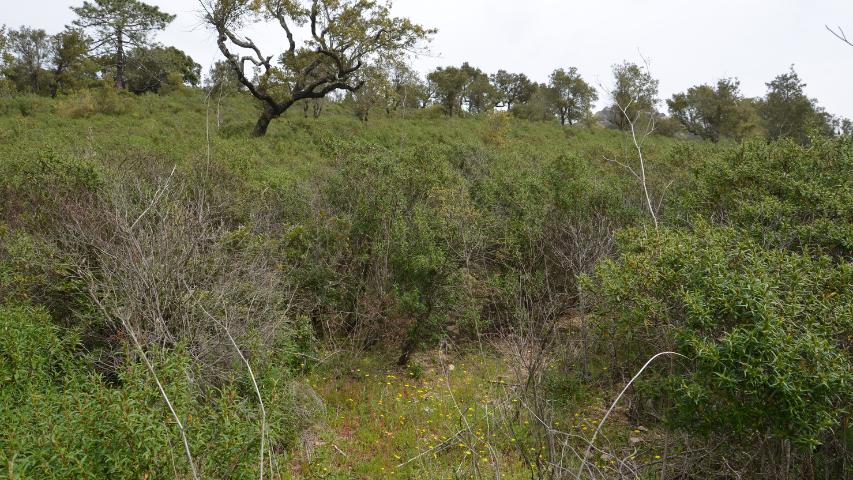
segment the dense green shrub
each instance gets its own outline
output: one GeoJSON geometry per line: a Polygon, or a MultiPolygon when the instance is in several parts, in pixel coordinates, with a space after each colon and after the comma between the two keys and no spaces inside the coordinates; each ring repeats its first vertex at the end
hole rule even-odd
{"type": "Polygon", "coordinates": [[[0,224],[0,303],[11,302],[29,302],[44,306],[54,318],[67,324],[72,316],[84,314],[88,309],[88,302],[84,293],[82,282],[74,276],[67,259],[56,247],[23,232],[0,224]]]}
{"type": "Polygon", "coordinates": [[[700,223],[692,232],[663,230],[658,233],[630,230],[620,233],[620,258],[601,263],[586,287],[597,300],[594,313],[618,369],[630,374],[656,352],[674,349],[688,358],[673,362],[670,376],[647,377],[646,389],[673,401],[660,403],[668,419],[691,432],[718,432],[747,443],[764,435],[789,440],[807,449],[823,443],[833,428],[846,420],[853,397],[853,365],[848,348],[853,329],[853,296],[849,288],[853,279],[850,263],[835,264],[827,257],[813,258],[777,249],[766,249],[736,229],[715,227],[700,223]]]}
{"type": "MultiPolygon", "coordinates": [[[[71,332],[54,326],[44,310],[36,307],[5,305],[0,308],[0,399],[0,461],[11,478],[165,478],[190,476],[178,431],[149,372],[141,362],[128,362],[121,372],[118,385],[111,385],[85,367],[83,359],[74,355],[77,339],[71,332]]],[[[214,389],[202,389],[191,381],[195,366],[178,351],[171,353],[150,352],[159,376],[186,426],[192,451],[201,474],[206,478],[257,477],[257,451],[260,439],[258,406],[248,381],[236,378],[214,389]]],[[[289,382],[286,370],[266,366],[256,371],[262,380],[272,453],[282,451],[311,417],[305,416],[317,408],[289,382]]]]}
{"type": "Polygon", "coordinates": [[[60,153],[48,147],[35,151],[28,150],[16,153],[0,163],[0,214],[6,223],[16,226],[38,227],[48,229],[61,216],[64,209],[71,206],[66,201],[73,198],[72,203],[79,203],[84,201],[104,183],[103,170],[91,161],[60,153]]]}
{"type": "Polygon", "coordinates": [[[41,114],[52,113],[55,107],[54,103],[49,99],[33,95],[24,95],[6,96],[0,95],[0,115],[9,115],[25,117],[30,117],[41,114]]]}
{"type": "Polygon", "coordinates": [[[853,187],[850,174],[853,169],[853,138],[836,139],[815,138],[807,148],[789,140],[770,143],[756,140],[746,142],[698,165],[691,180],[683,184],[683,194],[674,198],[670,210],[674,216],[692,213],[742,228],[763,245],[850,259],[853,254],[853,187]]]}
{"type": "Polygon", "coordinates": [[[335,169],[320,186],[322,210],[310,213],[296,230],[300,233],[293,243],[301,249],[305,267],[301,272],[303,283],[320,303],[319,307],[328,313],[344,312],[343,328],[351,334],[358,328],[376,332],[387,328],[390,315],[405,319],[402,325],[391,327],[408,338],[406,351],[440,337],[445,328],[452,323],[466,322],[472,313],[467,307],[462,307],[459,288],[464,282],[462,253],[455,250],[465,233],[473,230],[472,216],[476,216],[467,199],[464,179],[451,167],[442,148],[407,151],[398,157],[376,144],[357,143],[348,145],[327,145],[338,159],[335,169]]]}
{"type": "Polygon", "coordinates": [[[59,113],[74,118],[88,118],[96,114],[115,115],[125,113],[128,109],[128,103],[124,94],[109,86],[103,86],[99,88],[83,90],[64,99],[58,108],[59,113]]]}

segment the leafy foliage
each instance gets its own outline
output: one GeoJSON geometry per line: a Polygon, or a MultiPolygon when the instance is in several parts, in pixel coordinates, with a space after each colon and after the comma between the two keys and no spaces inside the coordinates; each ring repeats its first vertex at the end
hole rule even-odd
{"type": "Polygon", "coordinates": [[[504,70],[500,70],[496,73],[491,75],[490,79],[496,90],[498,102],[507,108],[507,110],[512,110],[513,105],[524,104],[529,101],[535,90],[535,85],[524,73],[510,73],[504,70]]]}
{"type": "Polygon", "coordinates": [[[553,96],[554,107],[558,114],[561,124],[573,124],[589,116],[592,103],[598,99],[595,89],[583,80],[574,66],[568,70],[558,69],[551,74],[549,87],[553,96]]]}
{"type": "MultiPolygon", "coordinates": [[[[214,122],[207,92],[137,96],[108,87],[57,100],[28,96],[0,99],[0,158],[0,241],[0,296],[9,345],[0,340],[3,372],[28,372],[1,388],[2,458],[20,476],[164,477],[188,472],[169,413],[121,320],[132,326],[187,425],[190,444],[204,477],[257,476],[258,402],[239,355],[224,335],[225,323],[256,372],[267,410],[275,461],[287,461],[295,477],[357,471],[378,478],[407,458],[375,460],[375,454],[415,455],[452,437],[493,449],[508,478],[546,474],[560,453],[548,453],[548,443],[582,449],[608,400],[652,353],[675,349],[690,359],[654,364],[604,426],[615,453],[625,452],[618,465],[594,459],[604,478],[626,464],[644,474],[658,474],[667,443],[672,475],[706,476],[724,471],[773,477],[777,460],[790,459],[791,476],[811,471],[839,478],[850,395],[849,198],[850,140],[813,137],[806,147],[791,141],[691,142],[651,135],[644,141],[650,188],[660,193],[674,180],[661,209],[659,233],[647,231],[642,193],[618,166],[601,159],[624,151],[625,134],[603,128],[561,127],[539,85],[528,103],[503,112],[447,118],[432,110],[387,112],[360,123],[346,102],[329,101],[319,119],[289,112],[264,141],[245,138],[257,109],[245,91],[216,98],[222,125],[214,122]],[[500,350],[501,371],[471,378],[460,365],[449,383],[460,395],[453,400],[437,388],[459,348],[488,359],[500,350]],[[500,425],[507,437],[460,433],[451,406],[457,400],[474,404],[479,426],[500,425]],[[109,116],[84,106],[110,94],[121,108],[109,116]],[[331,405],[322,422],[302,431],[320,410],[314,389],[331,405]],[[315,447],[307,461],[292,442],[298,431],[315,447]],[[355,357],[375,356],[379,367],[354,373],[355,357]],[[630,440],[634,424],[653,430],[638,445],[630,440]],[[396,381],[396,361],[409,364],[412,380],[396,381]],[[341,369],[328,364],[323,348],[331,349],[341,369]],[[621,229],[619,251],[614,251],[614,232],[621,229]]],[[[421,456],[400,472],[451,472],[468,449],[421,456]]],[[[395,103],[395,73],[383,68],[376,109],[395,103]]]]}
{"type": "Polygon", "coordinates": [[[722,222],[738,226],[768,248],[784,248],[815,255],[825,254],[849,260],[853,251],[853,209],[853,193],[850,188],[849,172],[853,165],[853,147],[849,138],[835,140],[816,139],[810,147],[804,147],[789,141],[768,144],[762,141],[749,141],[698,167],[692,180],[683,187],[684,195],[678,199],[679,205],[673,208],[683,215],[700,214],[722,222]]]}
{"type": "Polygon", "coordinates": [[[196,86],[200,83],[201,67],[190,57],[183,52],[173,47],[160,47],[146,48],[135,48],[128,56],[127,61],[126,79],[128,91],[139,94],[149,92],[167,92],[171,89],[178,89],[185,85],[196,86]]]}
{"type": "Polygon", "coordinates": [[[320,99],[337,90],[355,92],[364,85],[357,75],[361,68],[381,56],[395,56],[413,49],[435,32],[414,23],[406,18],[392,17],[388,6],[377,1],[327,0],[310,2],[273,0],[214,0],[205,3],[206,21],[218,32],[217,44],[239,80],[263,106],[264,110],[253,132],[253,136],[264,136],[271,120],[280,116],[299,100],[320,99]],[[238,29],[246,23],[258,18],[278,23],[284,32],[288,41],[287,50],[276,56],[278,63],[272,64],[272,56],[264,56],[259,46],[249,39],[240,37],[238,29]],[[309,24],[311,36],[298,49],[294,34],[295,28],[309,24]],[[243,66],[249,60],[261,71],[256,82],[246,76],[243,66]],[[231,52],[234,48],[250,51],[251,55],[242,57],[231,52]]]}
{"type": "Polygon", "coordinates": [[[851,281],[849,265],[834,265],[828,258],[814,259],[778,250],[767,250],[752,241],[740,240],[737,230],[700,225],[695,232],[662,231],[658,236],[630,230],[620,236],[621,259],[600,264],[592,287],[602,298],[595,310],[605,319],[613,318],[610,338],[619,339],[615,348],[625,348],[620,364],[633,369],[656,351],[674,347],[689,358],[677,363],[671,375],[648,381],[645,387],[672,395],[673,401],[667,412],[675,423],[692,431],[712,431],[735,435],[748,442],[763,434],[776,435],[808,448],[821,444],[826,434],[848,414],[844,407],[850,405],[851,360],[846,348],[853,328],[849,314],[853,299],[845,287],[851,281]]]}
{"type": "MultiPolygon", "coordinates": [[[[749,451],[753,443],[789,442],[799,447],[798,473],[818,469],[832,476],[845,468],[836,460],[845,447],[844,425],[849,419],[851,369],[850,340],[853,336],[850,255],[851,220],[849,190],[839,186],[847,184],[851,150],[849,139],[817,139],[807,148],[790,140],[773,143],[750,141],[699,164],[670,206],[669,217],[682,227],[654,232],[628,230],[621,233],[619,259],[602,262],[586,285],[600,330],[601,352],[614,366],[613,375],[629,375],[656,352],[674,350],[688,357],[670,365],[668,372],[647,376],[637,394],[655,400],[653,411],[686,431],[720,436],[736,452],[749,451]]],[[[741,468],[762,470],[748,458],[740,459],[741,468]]]]}
{"type": "Polygon", "coordinates": [[[693,86],[684,93],[675,94],[667,103],[671,114],[685,127],[687,131],[704,139],[709,139],[716,142],[724,137],[740,139],[747,135],[755,126],[750,123],[752,113],[749,108],[749,102],[744,102],[739,91],[739,82],[735,79],[720,79],[715,87],[708,85],[693,86]]]}
{"type": "Polygon", "coordinates": [[[444,110],[445,114],[452,117],[454,114],[459,112],[463,103],[470,77],[465,69],[466,63],[462,68],[452,67],[440,67],[429,74],[427,78],[434,86],[435,92],[444,110]]]}
{"type": "Polygon", "coordinates": [[[635,122],[641,114],[653,112],[658,100],[658,89],[659,81],[651,76],[650,72],[635,63],[626,62],[613,66],[614,84],[610,93],[612,103],[610,107],[610,114],[608,120],[619,128],[624,130],[629,127],[629,120],[635,122]]]}
{"type": "Polygon", "coordinates": [[[92,31],[94,38],[93,46],[109,59],[109,66],[114,68],[116,87],[125,88],[125,68],[127,61],[127,49],[147,47],[152,33],[164,29],[176,16],[160,11],[158,7],[149,5],[138,0],[95,0],[93,4],[85,0],[83,6],[71,8],[79,18],[74,21],[75,26],[92,31]]]}
{"type": "MultiPolygon", "coordinates": [[[[119,377],[120,386],[110,385],[101,377],[91,372],[75,354],[76,338],[72,332],[55,327],[44,310],[28,306],[0,305],[0,379],[4,385],[0,392],[0,421],[5,425],[0,435],[0,458],[11,476],[47,478],[85,477],[90,478],[128,478],[165,477],[188,474],[187,461],[174,448],[180,441],[156,387],[141,363],[133,362],[126,365],[119,377]]],[[[193,366],[179,353],[155,355],[158,370],[186,424],[201,472],[206,476],[219,477],[233,474],[246,477],[257,476],[256,457],[246,454],[259,440],[256,405],[244,399],[249,386],[240,380],[204,393],[186,379],[193,366]]],[[[267,371],[269,381],[263,386],[269,411],[273,448],[282,448],[292,441],[295,431],[305,419],[298,417],[300,399],[289,386],[286,371],[267,371]]]]}
{"type": "Polygon", "coordinates": [[[831,123],[828,115],[818,106],[816,101],[807,97],[804,92],[806,85],[799,77],[792,67],[790,71],[779,75],[767,84],[768,90],[766,98],[760,105],[760,112],[766,124],[769,138],[773,139],[786,138],[791,138],[800,143],[806,143],[814,130],[823,133],[832,133],[831,123]]]}

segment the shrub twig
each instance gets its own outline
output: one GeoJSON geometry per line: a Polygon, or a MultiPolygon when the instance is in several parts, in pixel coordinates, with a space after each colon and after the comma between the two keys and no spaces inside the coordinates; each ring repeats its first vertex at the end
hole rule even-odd
{"type": "Polygon", "coordinates": [[[669,351],[668,351],[658,353],[649,359],[639,370],[625,386],[616,398],[612,403],[595,430],[583,457],[582,457],[580,466],[576,477],[580,479],[587,460],[588,456],[599,433],[607,419],[614,409],[619,401],[634,382],[653,361],[659,357],[665,355],[675,355],[684,358],[688,358],[680,353],[669,351]]]}

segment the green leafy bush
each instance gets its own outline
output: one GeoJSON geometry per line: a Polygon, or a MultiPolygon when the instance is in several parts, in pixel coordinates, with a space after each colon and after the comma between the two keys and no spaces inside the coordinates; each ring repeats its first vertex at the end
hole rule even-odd
{"type": "MultiPolygon", "coordinates": [[[[5,305],[0,308],[0,425],[0,461],[11,478],[168,478],[189,476],[189,466],[184,456],[177,428],[149,372],[141,362],[127,361],[116,384],[109,384],[86,367],[84,359],[75,354],[76,337],[68,331],[53,325],[45,311],[38,307],[5,305]]],[[[250,478],[258,475],[259,419],[258,406],[249,380],[236,378],[214,389],[204,389],[189,380],[194,374],[194,366],[179,350],[171,353],[149,352],[158,374],[186,427],[190,445],[200,472],[206,478],[250,478]]],[[[315,401],[289,380],[288,372],[272,367],[260,367],[258,371],[267,411],[270,452],[282,452],[317,411],[315,401]]]]}
{"type": "Polygon", "coordinates": [[[0,222],[0,303],[11,302],[22,302],[38,304],[46,307],[53,317],[67,324],[71,316],[85,313],[88,309],[88,303],[83,292],[82,282],[73,275],[67,260],[57,248],[20,230],[12,229],[0,222]]]}
{"type": "Polygon", "coordinates": [[[52,113],[54,106],[50,99],[33,95],[20,95],[10,96],[0,95],[0,115],[27,117],[31,117],[39,114],[52,113]]]}
{"type": "Polygon", "coordinates": [[[627,373],[637,370],[647,358],[660,351],[674,349],[688,358],[673,364],[672,376],[660,375],[646,380],[645,389],[675,402],[661,404],[671,422],[690,431],[726,433],[746,443],[765,434],[811,448],[820,444],[848,415],[853,396],[853,369],[849,349],[853,328],[853,295],[849,289],[853,276],[850,264],[836,264],[827,257],[814,258],[776,249],[768,250],[736,229],[714,227],[700,223],[693,232],[663,230],[659,233],[628,230],[620,235],[620,258],[602,263],[586,287],[596,298],[596,318],[620,368],[627,373]]]}
{"type": "Polygon", "coordinates": [[[850,259],[853,252],[853,189],[850,174],[853,169],[853,138],[836,139],[815,138],[807,148],[789,140],[770,143],[756,140],[746,142],[720,156],[698,164],[692,179],[683,185],[683,194],[673,199],[675,203],[669,209],[675,216],[691,212],[723,223],[740,226],[762,245],[850,259]]]}
{"type": "Polygon", "coordinates": [[[88,118],[96,114],[113,115],[124,114],[128,109],[128,103],[122,94],[107,84],[99,88],[83,90],[64,99],[62,103],[58,106],[59,113],[72,118],[88,118]]]}
{"type": "Polygon", "coordinates": [[[16,226],[40,227],[44,231],[55,225],[57,218],[63,216],[63,210],[70,206],[64,202],[71,199],[73,204],[83,202],[104,183],[103,170],[90,161],[63,154],[48,148],[37,151],[18,152],[7,161],[0,162],[0,214],[6,223],[16,226]]]}

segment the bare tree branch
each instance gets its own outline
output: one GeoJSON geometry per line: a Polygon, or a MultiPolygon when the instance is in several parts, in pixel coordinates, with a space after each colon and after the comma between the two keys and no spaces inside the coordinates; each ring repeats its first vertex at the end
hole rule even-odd
{"type": "Polygon", "coordinates": [[[846,35],[841,26],[837,26],[837,32],[827,25],[825,25],[825,28],[838,39],[850,46],[853,46],[853,41],[849,40],[846,35]]]}

